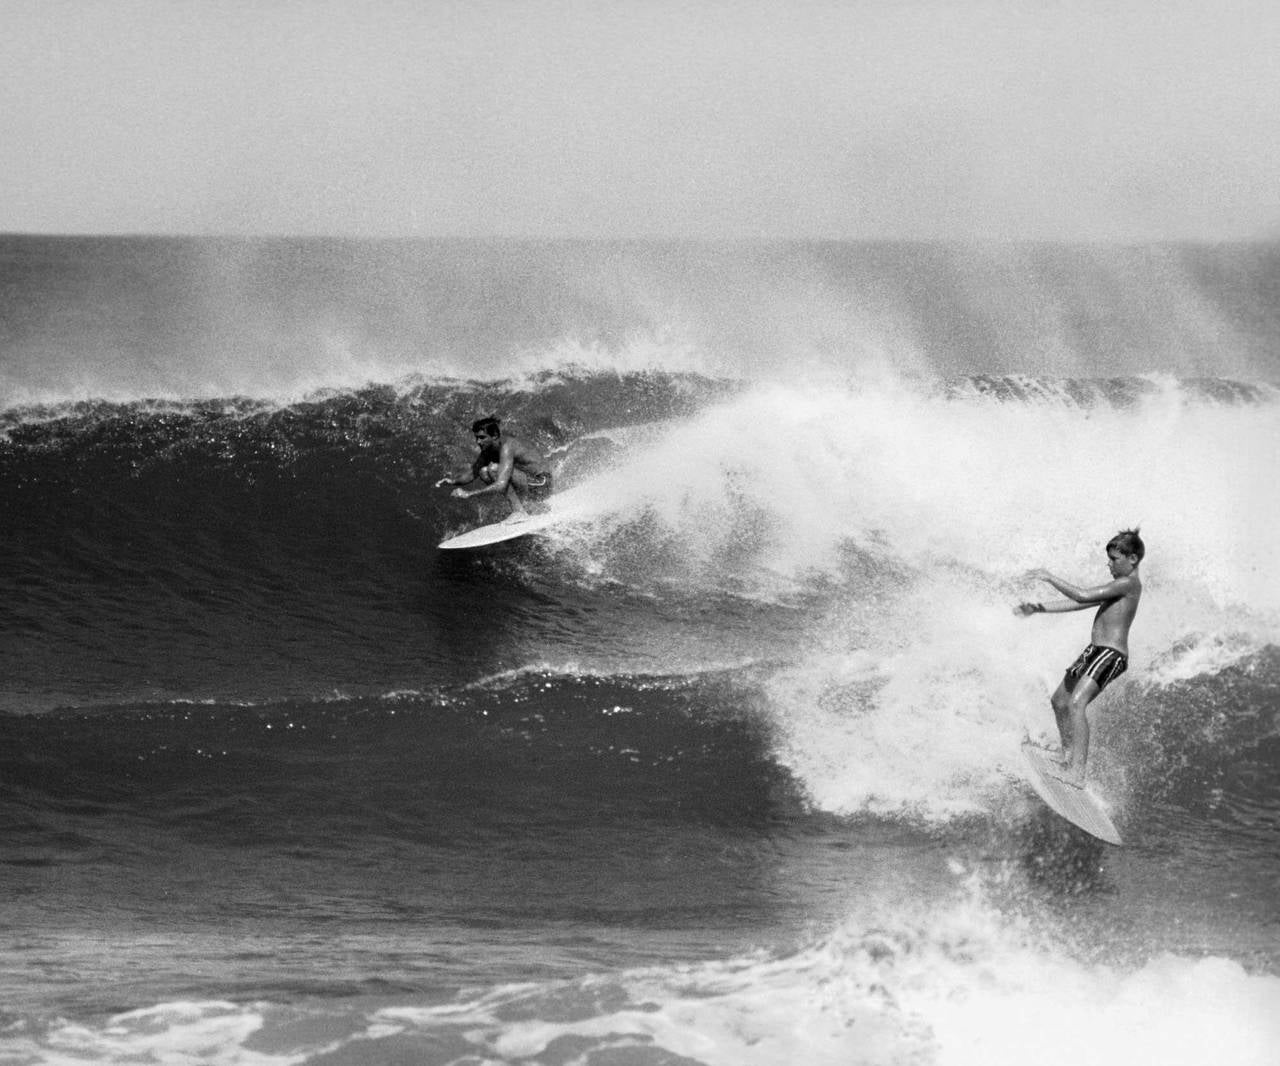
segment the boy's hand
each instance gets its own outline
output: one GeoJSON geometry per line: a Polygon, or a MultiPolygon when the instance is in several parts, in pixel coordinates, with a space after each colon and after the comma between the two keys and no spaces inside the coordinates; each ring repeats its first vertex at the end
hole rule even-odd
{"type": "Polygon", "coordinates": [[[454,488],[450,495],[454,498],[464,499],[469,497],[472,494],[461,488],[454,488]]]}
{"type": "Polygon", "coordinates": [[[1026,578],[1033,580],[1050,580],[1051,576],[1047,570],[1043,568],[1037,568],[1027,572],[1026,578]]]}
{"type": "Polygon", "coordinates": [[[1013,610],[1015,615],[1026,616],[1037,613],[1041,613],[1044,609],[1042,605],[1038,603],[1024,602],[1016,606],[1013,610]]]}

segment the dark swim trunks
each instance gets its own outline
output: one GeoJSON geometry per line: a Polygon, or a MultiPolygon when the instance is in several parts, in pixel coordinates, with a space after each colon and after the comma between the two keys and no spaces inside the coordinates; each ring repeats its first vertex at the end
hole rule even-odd
{"type": "Polygon", "coordinates": [[[1072,692],[1077,682],[1084,676],[1091,677],[1097,684],[1100,691],[1126,671],[1127,667],[1127,658],[1116,649],[1105,646],[1097,646],[1090,644],[1064,674],[1064,684],[1067,692],[1072,692]]]}

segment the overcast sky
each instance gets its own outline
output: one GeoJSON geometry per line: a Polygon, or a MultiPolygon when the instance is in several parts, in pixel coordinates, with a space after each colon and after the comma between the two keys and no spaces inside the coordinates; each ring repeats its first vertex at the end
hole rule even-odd
{"type": "Polygon", "coordinates": [[[0,231],[296,234],[736,237],[1239,238],[1280,236],[1280,4],[1275,0],[771,0],[456,0],[0,0],[0,231]]]}

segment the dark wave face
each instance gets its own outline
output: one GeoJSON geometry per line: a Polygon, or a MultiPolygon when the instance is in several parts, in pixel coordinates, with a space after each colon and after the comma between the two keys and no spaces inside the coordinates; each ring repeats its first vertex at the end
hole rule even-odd
{"type": "Polygon", "coordinates": [[[597,381],[575,391],[553,386],[539,404],[499,389],[419,388],[404,396],[383,388],[265,411],[247,402],[156,409],[148,405],[86,405],[13,426],[0,448],[0,485],[9,519],[5,535],[13,563],[0,579],[13,680],[24,679],[74,702],[93,692],[272,695],[322,691],[329,685],[441,680],[432,656],[470,660],[476,670],[522,665],[485,654],[495,635],[512,624],[503,580],[484,582],[483,605],[475,611],[454,610],[476,578],[464,568],[451,571],[433,560],[432,545],[469,516],[429,487],[442,472],[465,465],[466,427],[476,411],[502,409],[539,447],[555,455],[567,485],[597,464],[610,442],[587,439],[566,456],[565,445],[589,434],[619,408],[641,418],[672,417],[725,390],[709,382],[642,379],[597,381]]]}
{"type": "MultiPolygon", "coordinates": [[[[281,939],[306,939],[327,928],[361,938],[402,927],[401,944],[435,960],[429,974],[402,970],[399,979],[443,987],[501,975],[504,965],[544,973],[567,964],[533,946],[546,929],[572,922],[580,930],[579,954],[604,961],[630,939],[627,928],[677,930],[699,921],[722,926],[730,913],[754,907],[768,920],[769,887],[756,883],[751,843],[797,804],[750,719],[734,713],[716,685],[644,684],[535,675],[492,692],[244,707],[187,704],[0,719],[4,879],[11,891],[7,918],[31,930],[49,925],[53,905],[62,929],[78,929],[82,915],[101,930],[142,926],[161,937],[188,930],[163,956],[149,956],[144,942],[126,950],[147,972],[106,983],[88,998],[94,1010],[118,1010],[167,988],[176,995],[211,965],[232,976],[236,995],[271,995],[281,939]],[[266,953],[241,956],[236,927],[264,930],[266,953]],[[518,930],[529,948],[486,946],[485,930],[518,930]],[[727,857],[716,842],[725,834],[742,838],[742,854],[727,857]],[[459,941],[457,948],[425,948],[432,938],[459,941]],[[732,908],[722,898],[725,877],[734,881],[732,908]],[[209,940],[216,930],[223,945],[209,958],[209,940]]],[[[388,971],[384,957],[334,973],[313,969],[295,979],[294,992],[335,995],[377,992],[388,971]]],[[[5,987],[7,1010],[47,999],[51,990],[38,980],[26,990],[5,987]]],[[[88,965],[111,971],[110,957],[88,965]]],[[[83,991],[68,1000],[83,1011],[83,991]]]]}

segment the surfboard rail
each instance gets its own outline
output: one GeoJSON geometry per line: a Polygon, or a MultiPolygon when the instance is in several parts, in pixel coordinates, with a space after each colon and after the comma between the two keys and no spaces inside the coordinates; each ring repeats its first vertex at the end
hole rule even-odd
{"type": "Polygon", "coordinates": [[[507,520],[480,526],[444,540],[437,547],[442,550],[454,550],[471,549],[503,543],[536,533],[566,521],[566,516],[559,514],[532,515],[521,521],[514,522],[507,520]]]}
{"type": "Polygon", "coordinates": [[[1112,821],[1102,800],[1087,787],[1077,788],[1052,775],[1046,755],[1030,741],[1023,741],[1022,752],[1029,768],[1028,781],[1039,796],[1057,814],[1097,838],[1115,846],[1122,846],[1123,840],[1112,821]]]}
{"type": "Polygon", "coordinates": [[[442,550],[462,550],[479,548],[511,541],[555,527],[590,519],[597,511],[590,487],[585,485],[555,493],[546,503],[546,510],[518,521],[504,520],[479,526],[443,540],[437,547],[442,550]]]}

